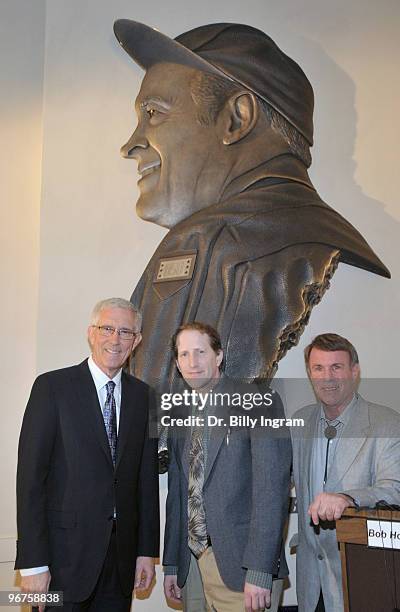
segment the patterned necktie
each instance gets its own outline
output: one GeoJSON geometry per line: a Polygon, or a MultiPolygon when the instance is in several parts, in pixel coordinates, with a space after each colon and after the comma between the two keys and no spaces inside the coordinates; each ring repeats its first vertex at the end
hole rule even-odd
{"type": "Polygon", "coordinates": [[[192,433],[189,460],[188,510],[188,546],[196,557],[199,557],[207,547],[207,530],[203,495],[204,473],[205,466],[204,461],[203,434],[203,429],[198,427],[193,429],[192,433]]]}
{"type": "Polygon", "coordinates": [[[110,448],[113,463],[115,467],[117,443],[117,433],[116,410],[116,404],[114,394],[115,383],[113,381],[109,381],[106,386],[107,390],[107,394],[106,401],[104,406],[103,415],[106,431],[110,448]]]}

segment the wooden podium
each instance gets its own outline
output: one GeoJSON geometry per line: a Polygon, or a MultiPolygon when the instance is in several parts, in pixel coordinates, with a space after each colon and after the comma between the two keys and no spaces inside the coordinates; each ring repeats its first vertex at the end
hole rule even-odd
{"type": "Polygon", "coordinates": [[[368,546],[367,520],[393,521],[400,530],[400,512],[396,511],[348,508],[343,514],[340,520],[336,522],[336,531],[340,549],[345,612],[391,612],[400,608],[400,549],[374,548],[368,546]]]}

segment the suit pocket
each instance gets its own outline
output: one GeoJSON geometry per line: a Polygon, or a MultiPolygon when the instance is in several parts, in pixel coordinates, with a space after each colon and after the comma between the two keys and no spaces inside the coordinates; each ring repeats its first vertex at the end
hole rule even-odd
{"type": "Polygon", "coordinates": [[[48,510],[48,522],[50,526],[55,527],[67,529],[70,528],[74,528],[76,525],[76,513],[72,512],[53,510],[48,510]]]}

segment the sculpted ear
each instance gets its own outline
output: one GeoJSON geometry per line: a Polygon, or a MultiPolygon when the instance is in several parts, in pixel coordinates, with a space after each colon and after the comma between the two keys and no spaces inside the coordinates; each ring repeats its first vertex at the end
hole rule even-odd
{"type": "Polygon", "coordinates": [[[252,131],[257,122],[259,114],[259,108],[255,95],[250,92],[244,91],[235,94],[227,101],[224,110],[222,114],[225,120],[224,125],[223,144],[228,145],[233,144],[239,141],[252,131]]]}

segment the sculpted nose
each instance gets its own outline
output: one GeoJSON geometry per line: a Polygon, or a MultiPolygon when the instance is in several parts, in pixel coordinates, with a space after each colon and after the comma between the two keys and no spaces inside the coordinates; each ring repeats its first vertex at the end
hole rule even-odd
{"type": "Polygon", "coordinates": [[[129,140],[122,146],[120,150],[121,154],[124,158],[135,158],[137,149],[144,149],[148,147],[148,141],[139,130],[139,128],[136,128],[129,140]]]}

